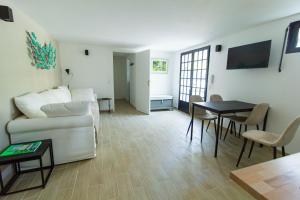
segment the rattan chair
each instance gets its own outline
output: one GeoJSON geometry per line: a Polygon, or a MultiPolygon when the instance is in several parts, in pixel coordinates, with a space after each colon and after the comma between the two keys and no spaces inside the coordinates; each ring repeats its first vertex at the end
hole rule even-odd
{"type": "MultiPolygon", "coordinates": [[[[203,138],[203,133],[204,121],[208,121],[213,120],[215,125],[215,133],[216,131],[216,122],[217,116],[213,115],[214,114],[209,113],[204,109],[198,108],[200,107],[195,107],[194,114],[194,119],[196,118],[201,120],[202,121],[201,132],[201,143],[203,138]]],[[[197,95],[191,95],[189,101],[189,112],[191,116],[192,114],[192,106],[194,102],[203,102],[203,100],[201,96],[197,95]]],[[[188,135],[190,129],[192,124],[192,120],[191,120],[189,125],[188,128],[186,135],[188,135]]],[[[192,141],[192,136],[191,139],[192,141]]]]}
{"type": "Polygon", "coordinates": [[[300,124],[300,116],[295,119],[295,120],[291,122],[287,128],[280,134],[256,130],[247,131],[241,135],[244,137],[244,141],[236,166],[237,168],[239,164],[246,147],[248,139],[249,140],[253,141],[252,142],[249,153],[248,158],[250,158],[255,142],[256,143],[262,144],[273,148],[273,158],[276,159],[277,155],[277,147],[281,147],[282,151],[282,155],[285,156],[285,149],[284,147],[292,141],[300,124]]]}

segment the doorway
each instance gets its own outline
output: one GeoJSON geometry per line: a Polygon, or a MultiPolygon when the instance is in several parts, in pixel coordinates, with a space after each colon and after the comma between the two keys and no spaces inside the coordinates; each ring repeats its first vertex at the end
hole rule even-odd
{"type": "Polygon", "coordinates": [[[150,50],[146,50],[140,52],[132,53],[128,53],[114,52],[113,55],[114,81],[114,94],[116,100],[120,99],[125,100],[131,104],[137,110],[143,113],[148,114],[150,113],[150,56],[150,50]]]}
{"type": "Polygon", "coordinates": [[[124,101],[130,102],[130,63],[131,63],[128,58],[128,54],[124,53],[119,53],[115,52],[117,53],[113,53],[113,62],[114,74],[113,72],[114,78],[114,95],[116,100],[126,100],[124,101]]]}
{"type": "Polygon", "coordinates": [[[200,95],[206,102],[207,94],[207,86],[208,80],[209,66],[210,46],[201,48],[181,53],[180,68],[179,94],[179,102],[178,109],[184,112],[189,113],[189,97],[192,95],[200,95]]]}

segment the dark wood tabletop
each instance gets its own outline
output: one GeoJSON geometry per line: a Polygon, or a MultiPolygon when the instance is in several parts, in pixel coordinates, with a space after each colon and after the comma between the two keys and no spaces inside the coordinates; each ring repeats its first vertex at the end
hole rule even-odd
{"type": "MultiPolygon", "coordinates": [[[[193,102],[192,111],[192,118],[190,123],[191,125],[191,142],[192,140],[193,135],[194,113],[195,107],[199,107],[203,109],[208,110],[217,114],[216,138],[215,147],[215,152],[214,156],[217,157],[218,146],[220,130],[222,130],[223,125],[223,121],[222,114],[230,113],[243,112],[247,112],[252,111],[256,104],[248,103],[240,101],[234,100],[231,101],[210,102],[193,102]]],[[[264,120],[263,127],[264,132],[266,129],[267,120],[268,112],[267,113],[264,120]]],[[[203,122],[202,125],[203,127],[203,122]]]]}
{"type": "MultiPolygon", "coordinates": [[[[9,164],[16,161],[20,162],[21,161],[25,161],[30,159],[34,160],[34,159],[38,158],[43,155],[49,146],[51,142],[50,138],[45,140],[41,140],[42,142],[41,144],[35,152],[30,153],[26,153],[17,155],[9,156],[0,156],[0,165],[9,164]]],[[[35,141],[29,141],[31,142],[14,143],[17,144],[26,144],[34,142],[37,142],[35,141]]],[[[2,152],[6,150],[8,147],[2,151],[2,152]]]]}
{"type": "MultiPolygon", "coordinates": [[[[54,168],[54,160],[52,142],[50,138],[45,140],[39,140],[42,142],[35,152],[26,153],[17,155],[5,156],[0,156],[0,165],[12,164],[14,172],[10,179],[4,183],[2,173],[0,169],[0,182],[1,190],[0,195],[15,194],[13,193],[23,192],[29,190],[40,188],[45,188],[54,168]],[[36,186],[27,187],[20,189],[16,189],[10,190],[13,186],[17,180],[20,175],[26,173],[35,172],[39,171],[41,175],[41,184],[36,186]],[[33,160],[39,160],[39,166],[35,168],[26,169],[22,169],[20,163],[23,162],[30,161],[33,160]],[[49,148],[50,161],[52,163],[48,166],[43,165],[42,157],[49,148]],[[44,170],[48,169],[48,173],[44,175],[44,170]]],[[[32,141],[28,142],[16,143],[18,144],[26,144],[38,141],[32,141]]],[[[8,147],[2,151],[3,153],[8,147]]]]}
{"type": "Polygon", "coordinates": [[[213,112],[218,113],[225,113],[242,112],[251,111],[255,106],[255,104],[243,102],[241,101],[223,101],[219,102],[194,102],[193,104],[198,107],[200,107],[213,112]]]}

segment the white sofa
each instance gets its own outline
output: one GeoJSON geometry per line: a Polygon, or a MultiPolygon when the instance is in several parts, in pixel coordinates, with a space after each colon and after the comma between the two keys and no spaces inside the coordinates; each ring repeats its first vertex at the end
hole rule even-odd
{"type": "Polygon", "coordinates": [[[55,164],[60,164],[96,157],[96,138],[100,128],[100,122],[99,109],[96,96],[94,94],[92,89],[75,89],[70,91],[65,87],[61,87],[45,91],[38,93],[30,93],[20,97],[16,97],[15,100],[16,105],[19,110],[25,114],[9,122],[7,128],[12,143],[24,142],[29,141],[47,139],[52,139],[54,152],[54,158],[55,164]],[[88,111],[83,114],[77,112],[73,116],[72,111],[69,112],[68,104],[77,107],[75,102],[88,104],[88,111]],[[62,106],[68,113],[64,115],[60,110],[53,111],[51,115],[41,111],[45,108],[49,108],[50,105],[50,110],[56,106],[59,110],[62,106]],[[57,113],[58,117],[55,117],[55,113],[57,113]]]}

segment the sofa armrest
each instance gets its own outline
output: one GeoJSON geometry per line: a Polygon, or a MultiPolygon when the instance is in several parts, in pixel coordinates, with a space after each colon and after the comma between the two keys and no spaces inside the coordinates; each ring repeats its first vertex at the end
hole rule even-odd
{"type": "Polygon", "coordinates": [[[75,128],[80,127],[90,127],[94,126],[93,123],[93,117],[90,115],[84,115],[82,116],[72,116],[66,117],[44,118],[23,119],[19,119],[13,120],[8,123],[7,129],[10,134],[21,133],[33,131],[39,131],[55,129],[75,128]]]}

